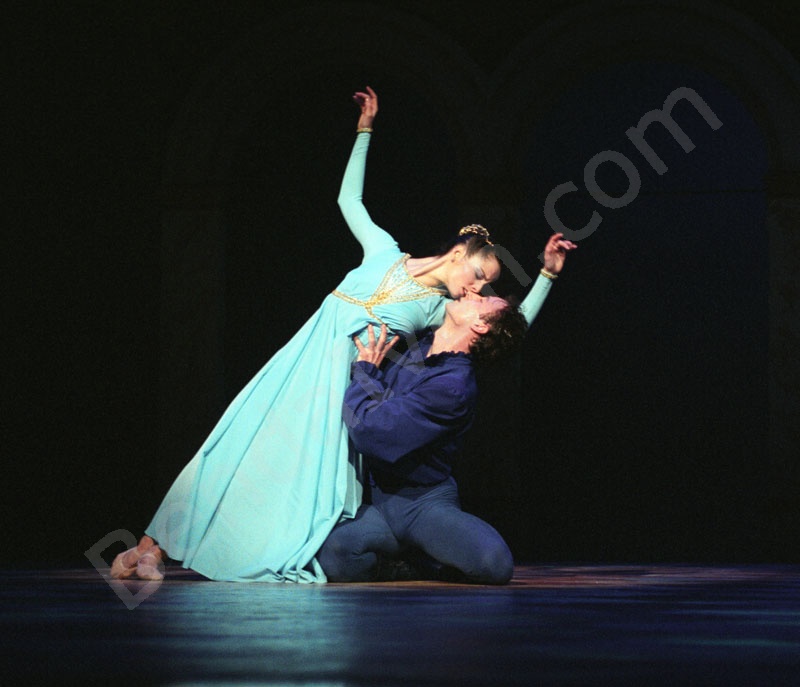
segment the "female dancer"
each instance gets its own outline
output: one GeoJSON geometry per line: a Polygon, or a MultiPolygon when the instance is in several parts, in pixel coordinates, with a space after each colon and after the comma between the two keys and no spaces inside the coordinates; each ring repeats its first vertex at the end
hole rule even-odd
{"type": "MultiPolygon", "coordinates": [[[[162,553],[214,580],[324,582],[326,578],[314,556],[341,517],[354,517],[361,498],[355,463],[358,457],[349,457],[347,433],[341,410],[355,349],[351,338],[371,325],[384,324],[395,334],[407,334],[442,323],[445,300],[480,290],[499,276],[500,265],[486,230],[478,224],[463,228],[451,249],[440,255],[417,259],[401,253],[391,236],[372,222],[361,201],[367,150],[378,105],[376,93],[370,88],[353,96],[361,108],[356,140],[342,183],[338,202],[349,227],[364,250],[362,265],[350,272],[299,332],[260,370],[231,403],[203,445],[174,482],[137,547],[118,555],[112,564],[111,577],[159,579],[162,553]]],[[[561,270],[566,252],[576,247],[556,234],[549,240],[545,252],[546,275],[540,276],[522,306],[529,323],[539,310],[553,278],[561,270]]]]}

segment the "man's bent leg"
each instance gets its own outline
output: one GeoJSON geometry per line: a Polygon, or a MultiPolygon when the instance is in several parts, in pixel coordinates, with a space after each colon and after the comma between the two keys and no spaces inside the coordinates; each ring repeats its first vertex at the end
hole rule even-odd
{"type": "Polygon", "coordinates": [[[499,533],[489,524],[477,517],[461,510],[455,481],[448,481],[425,492],[420,491],[418,498],[408,498],[409,494],[404,490],[405,499],[396,500],[391,495],[380,505],[397,536],[405,542],[418,547],[444,565],[455,568],[463,573],[469,582],[498,585],[507,584],[513,574],[513,557],[507,545],[499,533]]]}
{"type": "Polygon", "coordinates": [[[317,558],[330,582],[357,582],[372,581],[379,554],[395,555],[400,550],[400,545],[380,512],[372,506],[366,505],[360,507],[354,519],[344,521],[336,525],[317,554],[317,558]]]}

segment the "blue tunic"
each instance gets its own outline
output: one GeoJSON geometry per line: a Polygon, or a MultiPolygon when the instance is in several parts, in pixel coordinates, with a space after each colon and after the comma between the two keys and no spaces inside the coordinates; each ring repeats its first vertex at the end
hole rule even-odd
{"type": "MultiPolygon", "coordinates": [[[[361,265],[349,273],[297,334],[267,362],[231,403],[206,440],[170,488],[146,531],[174,560],[212,579],[236,581],[301,582],[326,582],[325,575],[314,556],[339,519],[355,516],[361,496],[355,468],[348,458],[347,432],[342,419],[342,402],[349,380],[350,365],[358,353],[351,339],[369,324],[385,323],[392,332],[403,334],[441,324],[444,313],[445,294],[417,282],[406,269],[406,258],[390,235],[372,222],[361,200],[369,134],[358,134],[343,180],[339,202],[346,221],[365,252],[361,265]]],[[[526,300],[526,315],[535,316],[550,285],[540,278],[526,300]]]]}
{"type": "Polygon", "coordinates": [[[386,361],[382,369],[361,360],[353,365],[353,381],[345,393],[343,413],[354,448],[364,456],[373,478],[379,486],[429,486],[443,482],[451,475],[453,462],[461,452],[464,436],[472,425],[477,401],[477,387],[471,357],[466,353],[445,352],[428,356],[433,337],[429,334],[396,361],[386,361]]]}

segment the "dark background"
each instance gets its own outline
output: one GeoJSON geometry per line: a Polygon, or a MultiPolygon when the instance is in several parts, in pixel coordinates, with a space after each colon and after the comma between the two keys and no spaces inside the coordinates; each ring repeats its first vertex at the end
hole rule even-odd
{"type": "MultiPolygon", "coordinates": [[[[87,564],[83,552],[109,532],[123,527],[139,537],[169,484],[238,389],[298,327],[360,257],[334,202],[358,116],[349,96],[369,82],[380,94],[381,109],[369,158],[366,203],[374,218],[412,254],[429,254],[455,228],[483,217],[465,217],[452,132],[436,113],[436,92],[421,92],[406,72],[331,54],[330,69],[299,69],[253,87],[268,89],[267,106],[231,145],[232,175],[220,205],[224,218],[225,316],[218,388],[211,390],[208,415],[165,427],[160,388],[164,364],[161,243],[166,150],[191,92],[252,27],[312,6],[305,2],[145,3],[76,3],[17,7],[7,27],[4,156],[11,178],[6,200],[4,267],[8,351],[4,365],[5,565],[87,564]]],[[[602,209],[584,192],[558,205],[565,223],[580,227],[595,208],[605,219],[567,263],[526,343],[524,355],[483,382],[481,415],[458,475],[465,507],[498,526],[520,561],[798,561],[797,470],[772,455],[768,388],[769,266],[766,227],[766,141],[748,105],[700,68],[665,57],[653,62],[609,57],[581,70],[536,113],[535,140],[517,171],[519,223],[501,228],[500,236],[531,275],[549,232],[540,212],[546,194],[570,178],[582,189],[582,167],[595,153],[613,148],[636,160],[643,187],[635,202],[620,210],[602,209]],[[647,135],[670,169],[661,177],[643,163],[623,133],[678,86],[694,87],[725,125],[715,133],[684,103],[675,112],[697,148],[688,155],[655,126],[647,135]]],[[[517,44],[573,3],[400,2],[390,6],[461,46],[480,70],[490,74],[508,60],[517,44]]],[[[796,56],[799,23],[789,3],[719,3],[744,14],[796,56]]],[[[612,196],[624,192],[627,180],[613,164],[603,166],[597,180],[612,196]]],[[[487,128],[506,126],[505,113],[519,93],[501,92],[487,128]]],[[[350,48],[360,37],[342,35],[350,48]]],[[[507,275],[501,288],[516,289],[507,275]]],[[[307,40],[298,22],[297,42],[307,40]]]]}

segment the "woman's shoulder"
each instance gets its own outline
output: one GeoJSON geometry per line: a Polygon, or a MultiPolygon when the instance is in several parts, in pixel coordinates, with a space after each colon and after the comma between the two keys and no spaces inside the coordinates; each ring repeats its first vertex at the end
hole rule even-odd
{"type": "Polygon", "coordinates": [[[380,249],[364,256],[364,262],[375,260],[386,260],[397,259],[402,256],[408,257],[408,254],[404,253],[399,247],[397,243],[393,241],[392,243],[388,243],[380,249]]]}

